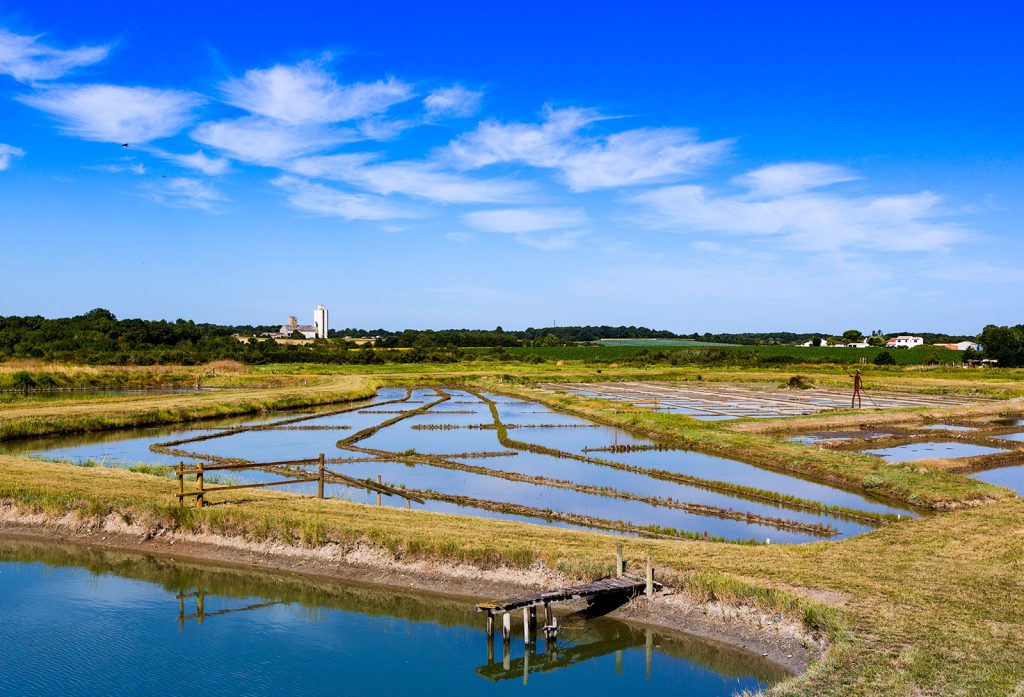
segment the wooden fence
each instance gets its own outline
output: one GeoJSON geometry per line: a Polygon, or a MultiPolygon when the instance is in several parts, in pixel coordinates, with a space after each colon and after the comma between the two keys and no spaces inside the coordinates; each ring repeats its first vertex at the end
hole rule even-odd
{"type": "Polygon", "coordinates": [[[192,467],[187,467],[183,462],[179,462],[175,471],[178,479],[179,491],[176,496],[182,506],[186,497],[196,497],[197,508],[204,508],[206,494],[232,490],[276,486],[291,484],[317,482],[317,498],[323,499],[325,482],[337,483],[378,493],[377,504],[381,505],[381,495],[391,496],[396,495],[406,499],[408,505],[411,500],[424,504],[422,499],[400,489],[383,484],[378,474],[378,482],[346,476],[326,467],[324,454],[320,453],[318,458],[257,463],[225,464],[210,465],[201,462],[192,467]],[[281,474],[281,469],[302,467],[315,464],[317,468],[315,475],[267,482],[212,486],[206,486],[205,477],[206,472],[221,471],[264,470],[276,474],[281,474]],[[195,475],[196,491],[185,492],[185,479],[186,475],[195,475]]]}

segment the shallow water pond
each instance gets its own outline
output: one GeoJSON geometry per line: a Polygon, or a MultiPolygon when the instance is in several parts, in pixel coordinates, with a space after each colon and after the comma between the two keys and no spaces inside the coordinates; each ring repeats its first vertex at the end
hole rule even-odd
{"type": "Polygon", "coordinates": [[[1024,496],[1024,464],[998,468],[969,475],[972,477],[992,484],[1009,488],[1017,492],[1018,495],[1024,496]]]}
{"type": "Polygon", "coordinates": [[[469,602],[256,572],[201,567],[169,560],[0,539],[0,660],[5,694],[125,694],[196,695],[198,684],[208,694],[358,694],[403,693],[428,695],[528,693],[546,695],[640,691],[715,697],[764,688],[787,675],[759,657],[697,639],[640,629],[607,619],[586,621],[565,617],[556,647],[540,641],[534,652],[525,652],[517,626],[507,661],[499,638],[489,653],[482,619],[469,602]]]}
{"type": "Polygon", "coordinates": [[[869,449],[862,452],[879,456],[894,462],[906,462],[925,459],[952,459],[1007,452],[999,449],[967,443],[941,442],[925,442],[880,449],[869,449]]]}
{"type": "MultiPolygon", "coordinates": [[[[376,399],[360,405],[320,409],[302,414],[281,414],[203,423],[193,430],[180,427],[134,430],[10,443],[7,448],[45,458],[128,466],[140,463],[165,464],[222,458],[264,462],[306,459],[324,452],[329,466],[343,473],[414,490],[427,502],[414,507],[564,526],[593,525],[601,529],[659,528],[736,540],[807,542],[823,533],[765,519],[791,520],[800,525],[828,525],[844,537],[868,531],[870,526],[843,517],[672,481],[608,464],[657,470],[780,492],[830,505],[882,513],[908,513],[862,496],[731,460],[683,450],[652,450],[653,442],[619,429],[601,426],[521,400],[449,390],[444,400],[433,389],[402,390],[381,390],[376,399]],[[393,460],[415,454],[442,456],[446,461],[411,466],[393,460]],[[510,439],[503,446],[487,399],[493,400],[510,439]],[[170,442],[177,453],[152,452],[156,444],[170,442]],[[536,445],[567,454],[560,457],[529,450],[536,445]],[[581,461],[568,456],[595,458],[609,463],[581,461]],[[535,480],[513,482],[506,473],[535,480]],[[555,486],[540,479],[565,481],[570,485],[555,486]]],[[[278,481],[282,476],[259,469],[208,474],[208,486],[278,481]]],[[[374,504],[377,494],[329,483],[326,495],[374,504]]],[[[285,490],[313,493],[314,483],[282,486],[285,490]]],[[[382,500],[382,504],[404,505],[403,499],[382,500]]]]}

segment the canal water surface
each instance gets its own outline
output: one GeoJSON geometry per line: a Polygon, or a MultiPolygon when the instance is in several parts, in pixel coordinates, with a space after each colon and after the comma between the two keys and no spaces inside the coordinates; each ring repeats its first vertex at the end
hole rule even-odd
{"type": "Polygon", "coordinates": [[[719,644],[642,629],[606,619],[584,620],[566,617],[556,646],[540,640],[535,650],[527,653],[517,630],[506,660],[499,635],[490,658],[482,620],[470,602],[242,570],[210,568],[164,559],[0,538],[0,669],[4,694],[18,695],[377,694],[429,695],[514,694],[554,695],[622,693],[684,694],[693,697],[731,695],[744,690],[756,691],[786,677],[782,670],[758,657],[719,644]]]}

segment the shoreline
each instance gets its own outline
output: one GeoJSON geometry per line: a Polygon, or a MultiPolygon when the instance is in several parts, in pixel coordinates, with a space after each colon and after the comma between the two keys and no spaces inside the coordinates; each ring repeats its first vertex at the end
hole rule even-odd
{"type": "MultiPolygon", "coordinates": [[[[390,552],[364,542],[344,547],[335,543],[316,548],[253,542],[240,537],[172,532],[163,527],[158,530],[127,524],[113,513],[102,519],[84,520],[70,514],[56,518],[39,513],[22,513],[8,502],[0,503],[0,538],[80,545],[219,567],[294,574],[302,577],[440,597],[469,603],[568,584],[560,574],[538,564],[526,570],[503,567],[486,569],[468,564],[401,560],[390,552]]],[[[826,641],[792,620],[776,621],[774,617],[747,606],[716,603],[697,603],[667,587],[650,602],[640,596],[606,615],[610,618],[746,652],[778,666],[794,677],[805,672],[812,660],[819,662],[827,649],[826,641]]]]}

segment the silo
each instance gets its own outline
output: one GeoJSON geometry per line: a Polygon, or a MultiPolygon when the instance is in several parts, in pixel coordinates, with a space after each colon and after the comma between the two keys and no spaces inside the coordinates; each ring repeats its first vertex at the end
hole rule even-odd
{"type": "Polygon", "coordinates": [[[323,304],[318,304],[314,312],[314,316],[315,336],[318,338],[327,338],[329,329],[328,326],[328,311],[323,304]]]}

